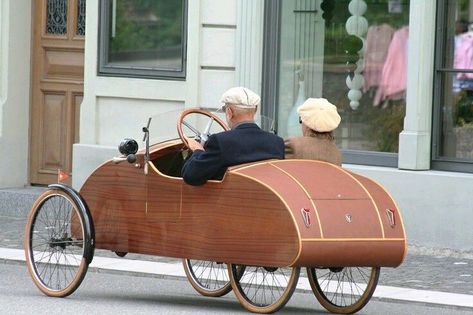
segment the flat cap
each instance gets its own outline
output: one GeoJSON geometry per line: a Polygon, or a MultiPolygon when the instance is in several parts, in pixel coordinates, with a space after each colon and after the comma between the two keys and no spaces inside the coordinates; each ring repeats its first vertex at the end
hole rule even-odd
{"type": "Polygon", "coordinates": [[[310,128],[318,132],[328,132],[332,131],[337,128],[341,120],[341,118],[337,111],[337,107],[324,98],[308,98],[302,105],[298,107],[297,111],[303,123],[310,128]]]}
{"type": "Polygon", "coordinates": [[[222,107],[226,104],[231,104],[236,105],[241,107],[252,108],[257,107],[260,103],[260,97],[254,92],[244,87],[233,87],[228,90],[222,95],[221,99],[222,107]]]}

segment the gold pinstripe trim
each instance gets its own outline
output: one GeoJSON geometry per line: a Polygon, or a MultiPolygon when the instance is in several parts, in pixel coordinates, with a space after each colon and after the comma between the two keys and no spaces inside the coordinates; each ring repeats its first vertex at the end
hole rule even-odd
{"type": "Polygon", "coordinates": [[[309,238],[304,238],[303,237],[302,242],[348,242],[369,241],[405,241],[405,238],[327,238],[323,239],[309,238]]]}
{"type": "Polygon", "coordinates": [[[152,161],[149,161],[148,164],[149,167],[157,173],[157,175],[158,175],[164,178],[171,179],[175,181],[179,181],[183,182],[183,181],[182,177],[173,177],[165,174],[158,170],[152,161]]]}
{"type": "Polygon", "coordinates": [[[372,203],[375,208],[376,212],[379,222],[382,232],[382,237],[385,238],[385,234],[384,227],[379,210],[371,195],[368,190],[364,187],[362,183],[359,181],[351,174],[345,170],[342,169],[342,170],[360,185],[370,198],[371,203],[372,203]]]}
{"type": "MultiPolygon", "coordinates": [[[[361,186],[361,187],[367,194],[370,198],[370,200],[374,207],[378,218],[382,233],[382,237],[385,238],[385,233],[384,228],[381,217],[379,211],[379,210],[371,195],[366,188],[362,185],[360,181],[359,181],[351,174],[347,171],[342,168],[342,167],[326,162],[322,161],[308,160],[298,159],[290,160],[291,161],[306,161],[314,163],[322,164],[326,164],[330,166],[340,170],[349,176],[361,186]]],[[[272,163],[277,163],[281,161],[276,161],[272,163]]]]}
{"type": "Polygon", "coordinates": [[[359,176],[361,176],[366,178],[369,180],[370,180],[380,187],[390,198],[394,204],[397,210],[399,218],[401,222],[401,225],[404,237],[404,246],[405,248],[403,258],[402,260],[404,260],[407,254],[407,234],[406,234],[403,220],[402,215],[397,203],[390,193],[386,190],[384,186],[375,180],[372,179],[364,176],[362,175],[356,174],[359,176]]]}
{"type": "Polygon", "coordinates": [[[288,176],[299,185],[302,190],[303,190],[310,202],[313,208],[316,215],[320,232],[321,238],[324,238],[324,236],[320,218],[318,212],[317,208],[314,202],[308,192],[305,188],[296,178],[286,171],[275,165],[271,163],[268,163],[272,166],[276,168],[287,175],[288,176]]]}
{"type": "Polygon", "coordinates": [[[300,232],[299,227],[293,214],[290,207],[289,207],[284,198],[271,187],[265,183],[258,179],[249,175],[248,175],[235,172],[232,174],[239,176],[247,178],[255,181],[267,188],[280,198],[280,199],[286,207],[292,219],[297,232],[299,247],[298,252],[295,259],[293,261],[289,266],[291,266],[296,263],[299,258],[301,254],[302,248],[301,236],[300,232]]]}
{"type": "Polygon", "coordinates": [[[230,172],[237,172],[241,170],[243,170],[254,167],[259,165],[263,165],[273,163],[271,162],[276,161],[273,159],[271,160],[267,160],[260,162],[244,166],[240,167],[237,167],[230,170],[230,172]]]}

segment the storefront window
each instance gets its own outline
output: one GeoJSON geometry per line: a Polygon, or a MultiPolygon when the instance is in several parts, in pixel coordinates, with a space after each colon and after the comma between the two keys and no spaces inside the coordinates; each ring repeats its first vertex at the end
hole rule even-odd
{"type": "Polygon", "coordinates": [[[101,2],[101,18],[100,74],[111,75],[168,77],[185,78],[186,9],[186,0],[106,0],[101,2]]]}
{"type": "Polygon", "coordinates": [[[437,22],[439,31],[437,41],[438,45],[436,63],[436,93],[435,97],[437,111],[434,123],[434,129],[437,133],[434,137],[434,161],[469,162],[473,161],[473,22],[473,0],[450,0],[448,1],[439,1],[437,22]]]}
{"type": "Polygon", "coordinates": [[[283,136],[293,136],[301,134],[298,116],[296,110],[307,98],[326,98],[338,108],[342,121],[335,133],[338,146],[342,149],[368,151],[398,153],[398,135],[402,131],[406,102],[407,57],[409,12],[409,0],[329,0],[283,0],[280,5],[279,72],[277,103],[278,132],[283,136]]]}

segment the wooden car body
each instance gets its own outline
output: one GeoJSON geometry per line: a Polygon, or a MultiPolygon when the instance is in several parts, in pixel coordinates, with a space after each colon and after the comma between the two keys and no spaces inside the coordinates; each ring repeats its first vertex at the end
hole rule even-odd
{"type": "Polygon", "coordinates": [[[278,160],[262,161],[231,167],[221,181],[209,181],[203,186],[192,186],[185,184],[179,175],[183,162],[183,143],[179,140],[170,140],[151,147],[151,160],[148,164],[148,175],[144,174],[143,152],[139,153],[137,164],[104,162],[86,181],[80,191],[91,212],[95,228],[95,248],[126,252],[264,266],[398,266],[404,259],[406,252],[406,239],[400,211],[393,200],[382,186],[369,179],[328,163],[309,160],[278,160]]]}

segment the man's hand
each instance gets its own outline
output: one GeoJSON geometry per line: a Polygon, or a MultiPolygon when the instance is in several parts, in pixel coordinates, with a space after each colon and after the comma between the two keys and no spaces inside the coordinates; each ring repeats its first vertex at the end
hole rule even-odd
{"type": "Polygon", "coordinates": [[[193,139],[188,139],[188,146],[191,151],[200,150],[204,150],[203,146],[200,143],[193,139]]]}

